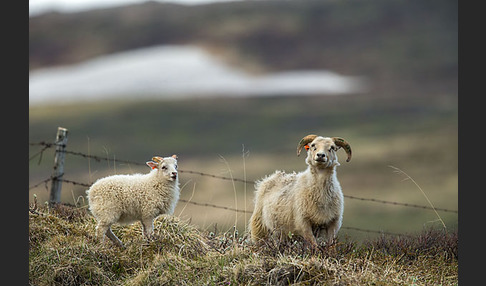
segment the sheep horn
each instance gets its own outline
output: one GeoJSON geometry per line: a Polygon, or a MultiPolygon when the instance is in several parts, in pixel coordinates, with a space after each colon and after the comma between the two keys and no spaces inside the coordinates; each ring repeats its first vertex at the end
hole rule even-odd
{"type": "Polygon", "coordinates": [[[152,159],[152,161],[153,161],[159,164],[163,161],[163,158],[158,156],[154,156],[152,159]]]}
{"type": "Polygon", "coordinates": [[[349,162],[351,159],[352,155],[352,151],[350,146],[348,142],[342,138],[340,137],[332,137],[333,140],[336,145],[340,147],[343,147],[348,156],[346,162],[349,162]]]}
{"type": "Polygon", "coordinates": [[[302,148],[306,145],[314,140],[317,136],[318,135],[311,134],[302,138],[299,143],[297,149],[297,156],[299,156],[302,148]]]}

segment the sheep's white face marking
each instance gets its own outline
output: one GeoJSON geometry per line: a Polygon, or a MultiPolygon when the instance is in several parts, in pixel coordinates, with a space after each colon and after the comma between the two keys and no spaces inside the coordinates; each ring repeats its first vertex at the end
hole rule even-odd
{"type": "Polygon", "coordinates": [[[146,162],[147,165],[153,169],[157,169],[159,173],[159,175],[164,177],[165,178],[169,181],[176,181],[177,179],[178,173],[177,168],[178,168],[177,164],[176,155],[171,156],[173,157],[169,157],[161,158],[159,157],[154,157],[154,161],[157,158],[157,162],[151,161],[146,162]]]}
{"type": "Polygon", "coordinates": [[[176,180],[178,175],[177,166],[177,160],[171,157],[166,157],[159,165],[159,172],[162,172],[162,175],[170,181],[174,181],[176,180]]]}
{"type": "Polygon", "coordinates": [[[313,141],[306,145],[307,153],[306,163],[311,166],[314,166],[320,168],[327,168],[335,166],[339,166],[338,158],[336,152],[340,147],[337,146],[331,138],[318,136],[313,141]]]}

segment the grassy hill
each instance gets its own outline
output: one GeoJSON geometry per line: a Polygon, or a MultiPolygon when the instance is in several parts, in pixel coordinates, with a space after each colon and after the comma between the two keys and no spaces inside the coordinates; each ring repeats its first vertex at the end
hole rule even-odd
{"type": "Polygon", "coordinates": [[[426,229],[416,236],[389,237],[385,236],[359,244],[343,239],[333,246],[320,245],[320,250],[310,251],[305,243],[297,239],[295,243],[289,243],[269,240],[267,245],[258,247],[248,242],[246,237],[233,231],[220,233],[198,230],[186,222],[176,218],[162,217],[156,220],[153,241],[144,241],[139,223],[124,227],[115,227],[114,232],[126,243],[126,249],[115,248],[108,241],[102,245],[94,236],[95,220],[85,210],[64,205],[49,209],[32,204],[29,208],[29,283],[33,285],[247,285],[337,285],[458,285],[457,231],[445,232],[426,229]]]}

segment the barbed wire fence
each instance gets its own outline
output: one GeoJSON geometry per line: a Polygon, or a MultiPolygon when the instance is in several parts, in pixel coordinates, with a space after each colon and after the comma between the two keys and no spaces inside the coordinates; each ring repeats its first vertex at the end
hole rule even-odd
{"type": "MultiPolygon", "coordinates": [[[[344,195],[345,198],[353,200],[398,206],[421,209],[438,211],[458,214],[458,211],[444,208],[440,208],[422,205],[370,198],[359,197],[348,195],[344,195]]],[[[62,153],[89,159],[93,159],[98,162],[105,161],[114,161],[121,163],[134,165],[145,166],[145,163],[127,160],[115,159],[88,154],[81,152],[62,149],[56,148],[56,153],[62,152],[62,153]]],[[[29,190],[33,189],[43,184],[48,190],[48,183],[56,181],[86,187],[90,187],[92,183],[85,183],[63,178],[64,173],[57,174],[57,176],[55,171],[50,177],[44,179],[39,182],[29,186],[29,190]]],[[[221,180],[225,180],[254,185],[255,181],[217,175],[197,171],[180,169],[179,172],[221,180]]],[[[240,213],[252,214],[253,210],[240,209],[208,203],[197,202],[192,200],[178,199],[182,202],[198,206],[225,210],[240,213]]],[[[29,162],[39,157],[38,164],[40,164],[42,160],[44,152],[50,148],[59,147],[59,142],[40,141],[38,142],[29,143],[30,146],[39,146],[42,148],[37,152],[29,157],[29,162]]],[[[342,229],[346,229],[351,230],[370,233],[374,233],[399,236],[407,235],[379,230],[373,230],[347,226],[342,226],[342,229]]],[[[59,162],[56,156],[54,170],[58,169],[57,164],[64,162],[59,162]]],[[[49,204],[59,203],[59,201],[50,201],[49,204]]],[[[51,192],[55,191],[51,184],[51,192]]],[[[59,193],[61,188],[59,184],[59,186],[59,193]]],[[[65,147],[66,143],[62,146],[65,147]]]]}

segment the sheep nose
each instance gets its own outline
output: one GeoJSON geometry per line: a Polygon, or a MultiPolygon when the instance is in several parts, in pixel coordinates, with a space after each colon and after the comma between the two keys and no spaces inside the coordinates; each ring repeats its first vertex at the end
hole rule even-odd
{"type": "Polygon", "coordinates": [[[316,156],[320,159],[324,159],[326,157],[325,153],[316,153],[316,156]]]}
{"type": "Polygon", "coordinates": [[[172,172],[172,176],[175,177],[177,176],[177,172],[172,172]]]}

